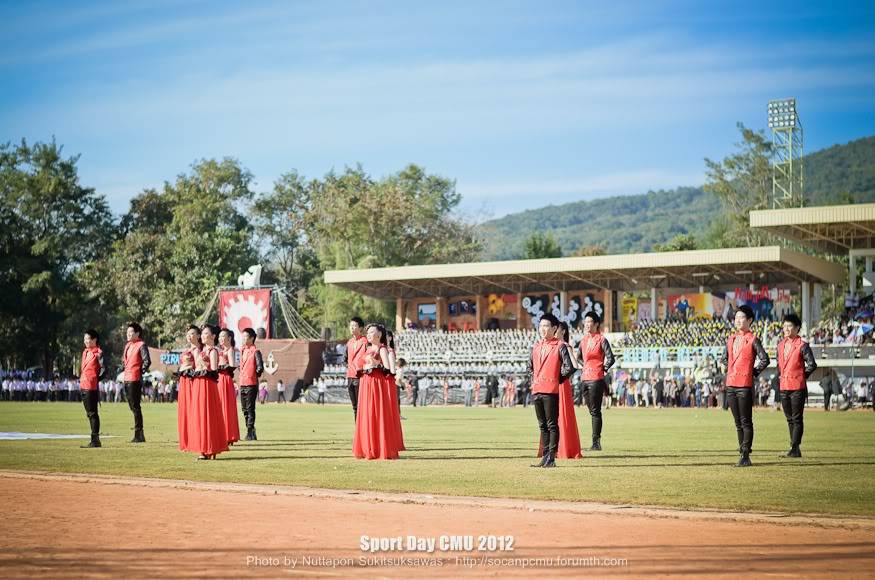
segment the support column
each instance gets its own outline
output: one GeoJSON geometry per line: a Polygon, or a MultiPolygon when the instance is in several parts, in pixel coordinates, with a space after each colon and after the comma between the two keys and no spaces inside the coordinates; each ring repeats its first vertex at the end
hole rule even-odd
{"type": "Polygon", "coordinates": [[[567,296],[567,292],[563,290],[564,291],[560,291],[560,314],[564,317],[567,312],[568,305],[567,296]]]}
{"type": "Polygon", "coordinates": [[[810,287],[810,283],[806,281],[801,282],[802,321],[802,334],[807,337],[810,327],[811,329],[810,287]]]}
{"type": "Polygon", "coordinates": [[[811,315],[812,321],[820,321],[822,317],[823,284],[819,283],[813,283],[813,299],[811,307],[811,315]]]}
{"type": "Polygon", "coordinates": [[[657,289],[655,286],[651,288],[651,321],[658,321],[658,304],[657,289]]]}
{"type": "Polygon", "coordinates": [[[440,297],[436,297],[436,323],[437,329],[442,329],[446,322],[447,315],[446,312],[446,298],[440,297]]]}
{"type": "Polygon", "coordinates": [[[853,254],[849,254],[849,291],[851,295],[855,296],[857,291],[856,259],[856,258],[853,254]]]}
{"type": "Polygon", "coordinates": [[[610,290],[605,290],[603,293],[604,298],[603,303],[604,307],[603,320],[603,328],[605,332],[613,332],[614,292],[610,290]]]}
{"type": "Polygon", "coordinates": [[[396,298],[396,313],[395,322],[396,332],[403,331],[405,326],[406,312],[406,302],[401,298],[396,298]]]}
{"type": "Polygon", "coordinates": [[[516,306],[516,323],[517,329],[522,329],[526,328],[523,321],[523,309],[522,305],[523,295],[521,292],[516,294],[517,299],[516,306]]]}
{"type": "Polygon", "coordinates": [[[478,294],[475,299],[476,311],[476,330],[482,330],[484,326],[483,322],[485,317],[486,301],[482,295],[478,294]]]}
{"type": "Polygon", "coordinates": [[[872,272],[873,258],[872,256],[866,256],[865,259],[865,272],[868,274],[872,272]]]}

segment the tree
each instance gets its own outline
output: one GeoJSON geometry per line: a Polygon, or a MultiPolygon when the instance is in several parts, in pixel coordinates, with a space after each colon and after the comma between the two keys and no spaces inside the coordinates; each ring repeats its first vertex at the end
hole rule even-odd
{"type": "Polygon", "coordinates": [[[179,175],[173,183],[165,182],[161,191],[147,190],[132,200],[130,210],[122,219],[127,235],[115,243],[109,255],[88,268],[88,280],[94,291],[110,305],[114,301],[119,320],[132,319],[141,321],[153,340],[162,343],[178,341],[186,325],[193,322],[202,314],[218,287],[236,282],[236,278],[259,259],[252,243],[252,227],[242,209],[253,198],[251,174],[234,159],[226,158],[222,160],[202,160],[193,164],[189,173],[179,175]]]}
{"type": "Polygon", "coordinates": [[[0,308],[0,324],[4,329],[4,351],[16,366],[39,364],[47,374],[52,372],[56,362],[67,369],[81,350],[83,330],[99,321],[104,317],[81,283],[80,274],[85,265],[100,256],[117,232],[105,198],[80,184],[77,169],[78,156],[64,158],[62,148],[54,142],[29,144],[24,140],[18,145],[0,144],[0,211],[3,251],[0,261],[3,298],[0,308]]]}
{"type": "Polygon", "coordinates": [[[721,202],[724,208],[727,225],[723,240],[714,240],[724,247],[735,246],[759,246],[766,239],[765,235],[749,227],[749,211],[768,208],[772,186],[772,169],[770,164],[773,154],[773,146],[762,131],[752,131],[739,122],[738,127],[742,135],[742,141],[736,144],[739,151],[718,162],[706,158],[707,174],[707,181],[703,188],[706,192],[714,194],[721,202]]]}
{"type": "Polygon", "coordinates": [[[606,249],[601,245],[582,245],[571,255],[576,257],[580,257],[601,256],[607,254],[606,249]]]}
{"type": "Polygon", "coordinates": [[[698,249],[698,245],[694,236],[689,234],[680,234],[663,244],[658,244],[653,246],[653,251],[658,252],[667,252],[693,250],[698,249]]]}
{"type": "Polygon", "coordinates": [[[562,249],[550,233],[545,234],[537,232],[530,235],[526,240],[524,246],[524,259],[553,258],[561,257],[562,253],[562,249]]]}

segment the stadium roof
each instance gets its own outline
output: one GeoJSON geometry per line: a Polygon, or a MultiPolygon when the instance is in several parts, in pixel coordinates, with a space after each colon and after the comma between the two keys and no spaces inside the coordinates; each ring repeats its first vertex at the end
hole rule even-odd
{"type": "Polygon", "coordinates": [[[776,246],[765,247],[689,251],[470,263],[326,271],[324,278],[326,283],[337,285],[376,298],[448,297],[494,293],[516,293],[592,289],[598,288],[622,291],[648,289],[653,286],[664,288],[782,283],[791,282],[810,282],[841,283],[847,274],[841,265],[776,246]]]}
{"type": "Polygon", "coordinates": [[[840,255],[847,255],[850,250],[875,248],[875,203],[848,205],[750,211],[750,226],[764,229],[772,233],[798,242],[812,248],[840,255]]]}

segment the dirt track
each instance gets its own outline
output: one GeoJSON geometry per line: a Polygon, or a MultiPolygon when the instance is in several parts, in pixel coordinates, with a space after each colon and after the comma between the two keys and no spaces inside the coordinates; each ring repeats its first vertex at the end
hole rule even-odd
{"type": "Polygon", "coordinates": [[[284,577],[288,576],[363,577],[555,576],[736,576],[743,573],[792,577],[875,576],[875,518],[833,518],[652,509],[602,505],[364,493],[284,487],[196,483],[180,481],[0,472],[2,499],[0,514],[0,573],[5,578],[32,577],[284,577]],[[389,538],[400,537],[437,538],[442,535],[472,535],[476,547],[479,535],[514,536],[513,552],[443,552],[436,543],[434,553],[387,551],[368,554],[360,550],[361,536],[389,538]],[[399,558],[420,558],[419,567],[395,565],[399,558]],[[554,558],[553,564],[527,559],[554,558]],[[609,560],[606,565],[595,565],[598,558],[609,560]]]}

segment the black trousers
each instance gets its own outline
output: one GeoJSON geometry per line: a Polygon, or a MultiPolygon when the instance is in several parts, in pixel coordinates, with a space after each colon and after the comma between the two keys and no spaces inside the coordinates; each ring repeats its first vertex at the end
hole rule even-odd
{"type": "Polygon", "coordinates": [[[558,422],[559,414],[559,394],[552,394],[536,393],[533,398],[533,404],[539,424],[541,448],[548,451],[554,458],[558,450],[559,438],[559,426],[558,422]]]}
{"type": "Polygon", "coordinates": [[[752,417],[754,390],[753,388],[744,388],[726,387],[726,397],[736,426],[738,442],[743,454],[748,454],[751,452],[754,433],[752,417]]]}
{"type": "Polygon", "coordinates": [[[131,411],[134,417],[134,426],[135,432],[143,432],[143,418],[141,408],[141,404],[142,390],[143,386],[142,381],[136,381],[134,382],[125,382],[124,384],[126,397],[131,411]]]}
{"type": "Polygon", "coordinates": [[[99,396],[99,391],[95,389],[96,390],[81,390],[81,397],[91,429],[91,438],[95,439],[99,436],[100,426],[100,420],[98,412],[99,396]]]}
{"type": "Polygon", "coordinates": [[[592,441],[600,441],[603,423],[602,416],[602,403],[606,387],[604,379],[593,381],[583,381],[581,387],[587,407],[591,416],[592,430],[592,441]]]}
{"type": "Polygon", "coordinates": [[[354,414],[354,418],[357,417],[357,413],[358,395],[360,380],[359,378],[354,378],[348,377],[347,379],[348,391],[350,400],[354,414]]]}
{"type": "Polygon", "coordinates": [[[803,422],[803,414],[807,392],[805,388],[798,390],[785,390],[780,392],[782,406],[788,425],[792,447],[798,447],[801,443],[804,429],[803,422]]]}
{"type": "Polygon", "coordinates": [[[255,411],[258,394],[258,388],[257,384],[252,386],[240,386],[240,392],[241,406],[247,431],[255,428],[255,421],[256,413],[255,411]]]}

